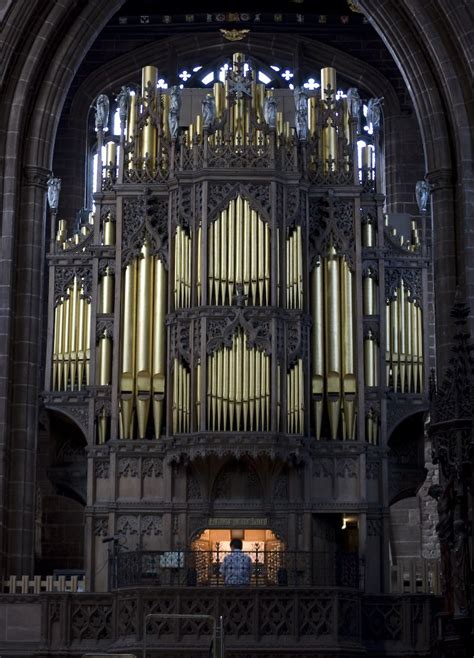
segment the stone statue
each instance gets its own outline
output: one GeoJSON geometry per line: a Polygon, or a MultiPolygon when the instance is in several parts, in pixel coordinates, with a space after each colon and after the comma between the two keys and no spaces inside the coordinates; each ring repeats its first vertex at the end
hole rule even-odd
{"type": "Polygon", "coordinates": [[[451,557],[451,549],[453,545],[454,537],[454,513],[455,501],[453,489],[453,481],[451,479],[444,488],[437,484],[430,486],[427,494],[437,501],[438,522],[436,526],[436,531],[438,535],[440,546],[441,568],[443,591],[446,602],[446,611],[452,614],[453,606],[453,587],[451,557]]]}
{"type": "Polygon", "coordinates": [[[59,198],[61,187],[61,179],[52,176],[47,182],[48,189],[47,194],[48,203],[50,208],[53,212],[57,211],[59,203],[59,198]]]}
{"type": "Polygon", "coordinates": [[[95,129],[97,132],[107,130],[108,128],[109,113],[110,103],[107,95],[101,93],[96,100],[95,113],[95,129]]]}
{"type": "Polygon", "coordinates": [[[357,120],[357,133],[361,133],[361,124],[360,119],[362,104],[358,89],[356,88],[349,88],[347,94],[347,103],[350,117],[357,120]]]}
{"type": "Polygon", "coordinates": [[[308,122],[308,98],[305,91],[299,87],[296,87],[294,91],[295,106],[296,112],[296,131],[300,140],[307,140],[308,122]]]}
{"type": "Polygon", "coordinates": [[[215,99],[213,94],[206,94],[206,95],[202,102],[203,128],[207,130],[212,129],[214,125],[216,118],[216,112],[215,99]]]}
{"type": "Polygon", "coordinates": [[[122,86],[120,91],[116,98],[116,102],[118,103],[119,110],[119,114],[121,125],[124,126],[127,120],[130,102],[130,90],[127,86],[122,86]]]}
{"type": "Polygon", "coordinates": [[[380,128],[381,112],[381,108],[383,97],[373,98],[369,99],[368,103],[367,114],[367,125],[370,127],[371,124],[374,131],[378,130],[380,128]]]}
{"type": "Polygon", "coordinates": [[[170,88],[170,101],[168,121],[170,134],[172,139],[176,139],[178,134],[179,126],[179,116],[181,105],[181,92],[180,88],[176,84],[170,88]]]}
{"type": "Polygon", "coordinates": [[[427,204],[432,187],[429,183],[424,180],[421,180],[416,182],[415,193],[416,199],[420,213],[425,213],[427,208],[427,204]]]}
{"type": "Polygon", "coordinates": [[[277,103],[276,98],[272,96],[265,98],[264,105],[264,118],[269,128],[276,128],[277,103]]]}
{"type": "Polygon", "coordinates": [[[468,617],[470,613],[469,611],[470,595],[470,582],[471,578],[467,531],[465,522],[461,519],[454,521],[454,536],[452,569],[454,596],[454,614],[458,617],[468,617]]]}

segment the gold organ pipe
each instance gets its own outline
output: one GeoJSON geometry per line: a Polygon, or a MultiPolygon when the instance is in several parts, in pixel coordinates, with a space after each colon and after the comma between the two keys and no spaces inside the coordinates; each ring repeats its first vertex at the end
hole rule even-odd
{"type": "Polygon", "coordinates": [[[371,330],[369,330],[368,336],[364,339],[364,358],[365,380],[365,385],[369,387],[375,387],[375,365],[374,342],[371,330]]]}
{"type": "MultiPolygon", "coordinates": [[[[105,165],[108,167],[115,167],[117,158],[117,144],[113,141],[109,141],[106,145],[105,165]]],[[[112,173],[110,170],[106,173],[110,177],[112,173]]]]}
{"type": "Polygon", "coordinates": [[[228,262],[227,245],[229,244],[230,236],[229,237],[228,215],[227,210],[223,210],[221,214],[221,220],[222,224],[221,229],[221,243],[220,247],[221,257],[220,282],[221,292],[220,290],[221,298],[221,305],[225,304],[228,276],[228,262]]]}
{"type": "Polygon", "coordinates": [[[245,295],[249,295],[250,277],[250,257],[251,253],[250,246],[250,209],[248,203],[244,202],[243,206],[244,214],[243,218],[244,226],[243,247],[242,245],[244,263],[243,264],[244,293],[245,295]]]}
{"type": "Polygon", "coordinates": [[[91,310],[91,303],[86,301],[85,308],[85,361],[86,383],[87,386],[90,385],[90,350],[91,310]]]}
{"type": "Polygon", "coordinates": [[[247,348],[244,340],[243,349],[242,378],[243,380],[243,432],[247,431],[248,418],[249,404],[249,354],[250,352],[247,348]]]}
{"type": "Polygon", "coordinates": [[[78,390],[81,390],[84,376],[85,356],[85,321],[86,305],[83,288],[80,289],[79,296],[78,325],[78,342],[77,346],[78,350],[78,367],[77,371],[78,385],[78,390]]]}
{"type": "Polygon", "coordinates": [[[413,363],[412,340],[412,325],[411,304],[408,290],[405,299],[405,309],[406,331],[406,385],[408,393],[413,391],[413,363]]]}
{"type": "Polygon", "coordinates": [[[270,358],[267,354],[265,358],[266,380],[267,384],[266,401],[266,430],[270,432],[270,418],[271,396],[271,389],[270,368],[271,364],[270,362],[270,358]]]}
{"type": "Polygon", "coordinates": [[[228,303],[232,305],[232,300],[234,292],[235,270],[235,212],[236,204],[235,200],[231,200],[228,209],[228,264],[227,262],[228,271],[227,277],[228,283],[228,303]]]}
{"type": "Polygon", "coordinates": [[[124,277],[123,311],[122,330],[122,355],[121,378],[121,438],[133,438],[133,433],[132,419],[133,417],[133,399],[135,392],[135,380],[136,334],[136,299],[137,277],[137,261],[135,260],[126,267],[124,277]]]}
{"type": "Polygon", "coordinates": [[[298,380],[299,392],[299,432],[302,433],[304,432],[304,386],[303,367],[303,363],[300,358],[298,361],[298,372],[299,376],[298,380]]]}
{"type": "Polygon", "coordinates": [[[220,278],[221,250],[220,239],[220,232],[221,226],[219,220],[214,221],[214,234],[213,238],[214,254],[214,289],[215,303],[218,304],[219,302],[220,278]]]}
{"type": "Polygon", "coordinates": [[[392,368],[393,386],[395,393],[398,389],[399,361],[399,331],[398,308],[399,301],[397,295],[397,291],[395,291],[394,298],[390,303],[390,307],[391,311],[390,315],[391,323],[391,346],[392,368]]]}
{"type": "Polygon", "coordinates": [[[375,246],[375,236],[373,223],[371,219],[367,218],[365,222],[363,223],[362,228],[362,232],[363,246],[367,247],[371,247],[375,246]]]}
{"type": "Polygon", "coordinates": [[[196,404],[196,426],[199,430],[201,426],[201,415],[200,417],[201,410],[201,364],[197,362],[196,371],[196,390],[195,394],[196,404]]]}
{"type": "Polygon", "coordinates": [[[255,419],[256,397],[256,382],[255,377],[256,367],[255,367],[257,351],[254,349],[249,351],[249,427],[250,431],[253,431],[255,426],[255,419]]]}
{"type": "Polygon", "coordinates": [[[287,308],[291,308],[291,298],[290,294],[291,278],[290,252],[290,238],[288,237],[285,244],[286,248],[286,265],[287,269],[286,284],[286,304],[287,308]]]}
{"type": "Polygon", "coordinates": [[[202,294],[201,288],[202,286],[202,274],[201,270],[202,266],[202,227],[201,222],[198,227],[197,234],[197,302],[199,306],[201,304],[202,294]]]}
{"type": "Polygon", "coordinates": [[[137,97],[135,93],[130,94],[129,112],[126,135],[127,142],[131,142],[135,135],[135,131],[137,108],[137,97]]]}
{"type": "Polygon", "coordinates": [[[250,250],[251,263],[250,274],[252,303],[256,303],[258,272],[257,257],[258,253],[257,250],[258,230],[256,213],[249,208],[248,214],[249,214],[250,227],[251,237],[250,242],[246,245],[249,252],[250,250]]]}
{"type": "Polygon", "coordinates": [[[314,409],[315,429],[316,439],[321,439],[321,430],[323,407],[323,402],[322,398],[324,390],[324,323],[323,263],[318,260],[312,272],[312,291],[313,295],[312,312],[312,392],[314,409]]]}
{"type": "Polygon", "coordinates": [[[297,270],[298,292],[298,302],[297,307],[302,310],[303,306],[303,260],[302,237],[301,227],[299,224],[297,227],[297,247],[298,245],[297,254],[297,270]]]}
{"type": "Polygon", "coordinates": [[[314,137],[317,133],[318,105],[318,100],[316,96],[312,96],[309,98],[308,109],[308,122],[309,134],[314,137]]]}
{"type": "Polygon", "coordinates": [[[243,284],[242,273],[242,238],[243,220],[242,199],[239,195],[236,200],[236,245],[235,249],[236,263],[236,284],[243,284]]]}
{"type": "Polygon", "coordinates": [[[235,388],[236,392],[236,429],[241,430],[242,396],[243,391],[241,370],[243,350],[243,336],[242,332],[237,333],[235,338],[236,348],[236,366],[235,370],[236,386],[235,388]]]}
{"type": "Polygon", "coordinates": [[[51,384],[52,390],[57,390],[57,381],[58,359],[58,315],[59,317],[58,308],[58,304],[54,308],[53,331],[53,348],[52,371],[52,377],[51,384]]]}
{"type": "Polygon", "coordinates": [[[134,167],[132,152],[135,158],[139,156],[138,139],[136,139],[136,131],[137,107],[137,97],[135,93],[130,94],[129,112],[126,133],[127,144],[130,145],[135,138],[136,140],[131,154],[130,152],[128,160],[127,167],[130,172],[134,167]]]}
{"type": "Polygon", "coordinates": [[[67,389],[69,378],[70,356],[69,350],[70,342],[70,289],[68,289],[64,304],[63,315],[63,390],[67,389]]]}
{"type": "Polygon", "coordinates": [[[173,392],[172,415],[172,422],[173,432],[175,435],[178,431],[178,409],[179,387],[179,363],[177,358],[174,358],[173,363],[173,392]]]}
{"type": "Polygon", "coordinates": [[[180,308],[180,275],[179,271],[181,259],[180,252],[180,242],[179,238],[180,228],[179,225],[176,230],[175,236],[174,255],[174,302],[175,308],[180,308]]]}
{"type": "Polygon", "coordinates": [[[216,118],[219,118],[222,114],[224,110],[225,106],[225,90],[224,85],[220,82],[216,82],[213,86],[213,91],[215,99],[216,113],[216,118]]]}
{"type": "MultiPolygon", "coordinates": [[[[323,128],[322,137],[323,167],[325,172],[331,171],[332,167],[327,160],[334,160],[337,168],[337,133],[332,118],[329,118],[325,127],[323,128]]],[[[336,72],[334,68],[330,67],[326,67],[321,70],[321,97],[323,101],[326,101],[328,109],[334,109],[335,96],[336,90],[336,72]]]]}
{"type": "Polygon", "coordinates": [[[400,352],[400,390],[403,394],[405,391],[406,367],[406,356],[407,348],[406,341],[406,329],[405,306],[406,291],[403,280],[401,278],[399,292],[399,305],[398,303],[399,318],[400,352]]]}
{"type": "Polygon", "coordinates": [[[216,391],[217,399],[216,403],[217,413],[217,423],[214,429],[221,432],[222,401],[223,385],[223,348],[221,348],[216,351],[215,355],[217,360],[216,370],[217,368],[217,384],[216,391]]]}
{"type": "Polygon", "coordinates": [[[169,126],[169,118],[170,98],[170,94],[165,93],[161,95],[162,107],[163,107],[162,118],[162,133],[166,139],[170,137],[169,126]]]}
{"type": "Polygon", "coordinates": [[[327,381],[328,404],[331,438],[336,440],[338,427],[341,384],[340,380],[341,372],[340,330],[341,326],[340,307],[340,295],[339,264],[334,247],[330,247],[326,264],[326,347],[327,381]]]}
{"type": "Polygon", "coordinates": [[[213,243],[214,237],[214,223],[210,223],[208,229],[208,291],[209,303],[212,304],[213,297],[214,281],[214,247],[213,243]]]}
{"type": "MultiPolygon", "coordinates": [[[[142,135],[142,145],[141,154],[143,158],[147,156],[153,160],[156,158],[156,129],[152,122],[151,117],[148,116],[144,125],[142,135]]],[[[150,83],[156,97],[151,101],[152,105],[151,109],[157,111],[157,105],[156,101],[157,91],[158,71],[156,67],[152,66],[147,66],[142,69],[142,97],[145,96],[147,87],[150,83]]]]}
{"type": "Polygon", "coordinates": [[[413,298],[411,305],[411,323],[412,327],[411,342],[411,350],[413,357],[413,390],[415,393],[418,392],[418,320],[415,302],[413,298]]]}
{"type": "Polygon", "coordinates": [[[255,350],[255,428],[258,432],[259,426],[262,393],[261,388],[261,353],[259,350],[255,350]]]}
{"type": "Polygon", "coordinates": [[[163,422],[166,364],[166,326],[165,322],[166,312],[166,301],[167,279],[166,271],[163,263],[160,258],[155,257],[154,267],[153,306],[153,333],[152,376],[153,406],[153,412],[155,435],[156,439],[160,437],[163,422]]]}
{"type": "Polygon", "coordinates": [[[391,325],[390,316],[391,318],[390,300],[386,299],[385,305],[386,333],[386,385],[388,388],[390,379],[391,361],[391,325]]]}
{"type": "Polygon", "coordinates": [[[216,425],[217,401],[217,359],[216,352],[214,352],[211,357],[211,367],[210,371],[211,387],[211,428],[215,429],[216,425]]]}
{"type": "Polygon", "coordinates": [[[265,228],[266,224],[260,219],[255,212],[255,220],[258,225],[258,253],[257,262],[258,266],[257,270],[258,288],[259,303],[263,305],[267,299],[264,296],[265,272],[265,228]]]}
{"type": "Polygon", "coordinates": [[[264,222],[264,262],[265,264],[264,269],[265,287],[264,285],[265,292],[265,296],[266,304],[270,304],[270,269],[271,265],[270,256],[270,227],[268,223],[264,222]]]}
{"type": "Polygon", "coordinates": [[[99,369],[99,385],[104,386],[111,384],[111,373],[112,351],[112,338],[106,333],[100,340],[99,369]]]}
{"type": "Polygon", "coordinates": [[[281,425],[280,421],[281,413],[281,366],[279,363],[277,366],[277,431],[280,431],[280,427],[281,425]]]}
{"type": "Polygon", "coordinates": [[[376,312],[376,298],[375,283],[372,270],[373,269],[369,268],[367,273],[363,280],[363,295],[364,315],[374,315],[376,312]]]}
{"type": "Polygon", "coordinates": [[[223,383],[223,402],[222,406],[223,420],[223,431],[227,431],[228,427],[228,420],[229,400],[230,392],[229,388],[230,383],[229,379],[230,375],[229,370],[229,349],[225,346],[222,351],[223,353],[223,377],[222,375],[223,383]]]}
{"type": "Polygon", "coordinates": [[[75,276],[73,282],[72,288],[70,290],[71,299],[70,304],[70,311],[71,315],[70,320],[70,354],[71,358],[70,367],[71,377],[70,375],[71,390],[74,390],[76,386],[77,360],[77,341],[78,319],[78,313],[79,301],[78,297],[79,293],[77,276],[75,276]]]}
{"type": "Polygon", "coordinates": [[[343,404],[346,435],[349,439],[353,439],[353,432],[355,408],[356,379],[354,369],[354,347],[353,326],[354,322],[353,309],[352,274],[345,259],[340,259],[341,267],[342,309],[342,336],[343,358],[343,383],[344,399],[343,404]]]}
{"type": "Polygon", "coordinates": [[[141,257],[138,264],[137,320],[136,365],[136,408],[138,424],[138,435],[140,439],[145,438],[150,405],[151,381],[151,324],[152,314],[150,310],[152,303],[152,260],[148,243],[145,242],[141,250],[141,257]]]}
{"type": "Polygon", "coordinates": [[[192,272],[191,268],[192,260],[191,256],[192,252],[192,240],[191,236],[186,235],[187,249],[187,257],[186,262],[187,270],[186,268],[187,273],[186,302],[187,307],[190,307],[191,303],[191,292],[192,272]]]}
{"type": "Polygon", "coordinates": [[[419,389],[420,393],[423,392],[423,334],[422,315],[422,311],[421,306],[416,306],[417,324],[417,340],[418,362],[418,373],[419,389]]]}

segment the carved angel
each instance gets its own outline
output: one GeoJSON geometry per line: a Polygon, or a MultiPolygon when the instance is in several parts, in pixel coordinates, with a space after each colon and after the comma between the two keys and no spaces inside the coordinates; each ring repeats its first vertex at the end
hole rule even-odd
{"type": "Polygon", "coordinates": [[[429,183],[424,180],[421,180],[416,182],[415,193],[416,199],[420,213],[426,212],[429,197],[432,187],[429,183]]]}
{"type": "Polygon", "coordinates": [[[378,130],[380,126],[381,114],[381,108],[383,97],[373,98],[369,99],[368,103],[367,114],[367,124],[368,126],[372,125],[373,131],[378,130]]]}
{"type": "Polygon", "coordinates": [[[181,105],[181,89],[176,85],[170,88],[170,103],[168,121],[170,134],[172,139],[176,139],[178,134],[179,126],[179,116],[181,105]]]}
{"type": "Polygon", "coordinates": [[[215,99],[213,94],[207,94],[203,100],[202,105],[203,125],[204,129],[211,129],[215,122],[216,116],[216,112],[215,99]]]}
{"type": "Polygon", "coordinates": [[[61,179],[52,176],[47,182],[48,189],[47,193],[47,197],[49,206],[52,211],[57,211],[59,203],[59,198],[61,187],[61,179]]]}
{"type": "Polygon", "coordinates": [[[100,94],[96,100],[95,113],[95,130],[98,131],[107,130],[108,126],[110,104],[108,96],[104,94],[100,94]]]}
{"type": "Polygon", "coordinates": [[[362,104],[358,89],[353,87],[348,89],[347,94],[347,101],[350,118],[357,118],[357,133],[361,132],[360,117],[362,104]]]}
{"type": "Polygon", "coordinates": [[[294,91],[295,106],[296,112],[296,128],[297,134],[300,140],[307,140],[308,120],[308,98],[306,92],[297,86],[294,91]]]}
{"type": "Polygon", "coordinates": [[[277,102],[275,97],[271,96],[272,97],[266,97],[264,103],[264,118],[269,128],[275,128],[276,124],[277,106],[277,102]]]}
{"type": "Polygon", "coordinates": [[[118,103],[120,120],[122,125],[125,125],[128,117],[128,113],[130,101],[130,90],[127,86],[122,86],[120,91],[116,98],[116,102],[118,103]]]}

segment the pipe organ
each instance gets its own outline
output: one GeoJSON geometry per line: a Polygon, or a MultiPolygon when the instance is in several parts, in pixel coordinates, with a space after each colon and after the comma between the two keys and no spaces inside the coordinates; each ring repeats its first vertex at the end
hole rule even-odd
{"type": "Polygon", "coordinates": [[[117,98],[121,121],[120,135],[111,136],[103,159],[104,131],[97,131],[98,184],[93,215],[70,235],[69,224],[61,218],[50,256],[50,339],[47,390],[62,393],[74,391],[99,402],[90,405],[92,443],[153,439],[166,440],[176,435],[218,435],[223,442],[231,433],[278,437],[290,435],[312,440],[377,442],[385,440],[380,422],[387,394],[419,396],[425,391],[423,295],[426,260],[420,224],[414,219],[407,235],[384,219],[379,128],[370,134],[362,130],[362,106],[338,91],[335,68],[321,70],[321,90],[296,88],[288,110],[288,97],[258,81],[253,63],[240,53],[234,55],[225,80],[202,92],[202,111],[183,123],[181,107],[190,108],[189,90],[157,88],[158,72],[154,65],[143,68],[140,86],[123,87],[117,98]]]}

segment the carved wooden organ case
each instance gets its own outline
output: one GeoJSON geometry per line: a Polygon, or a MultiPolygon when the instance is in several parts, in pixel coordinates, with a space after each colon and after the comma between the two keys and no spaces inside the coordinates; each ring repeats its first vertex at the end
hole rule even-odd
{"type": "MultiPolygon", "coordinates": [[[[312,446],[323,443],[384,445],[390,404],[407,403],[423,394],[425,378],[423,308],[427,261],[415,221],[403,237],[384,220],[379,127],[361,134],[367,146],[358,149],[361,115],[355,114],[346,98],[337,96],[336,71],[328,67],[321,72],[321,91],[295,90],[291,113],[279,111],[280,95],[256,81],[251,62],[235,54],[225,83],[216,82],[189,126],[180,121],[180,105],[186,102],[186,91],[157,89],[157,71],[152,65],[142,70],[142,87],[133,94],[124,89],[120,103],[121,135],[106,142],[105,158],[99,157],[94,215],[69,236],[66,221],[60,220],[50,254],[50,320],[46,404],[76,418],[91,446],[156,442],[166,451],[238,446],[249,450],[264,446],[312,446]]],[[[98,130],[99,156],[107,134],[98,130]]]]}

